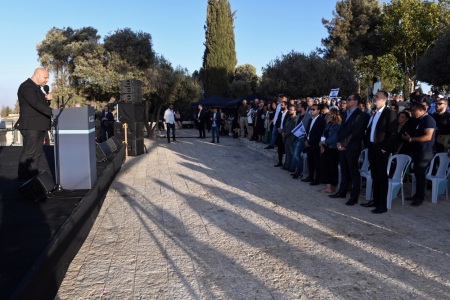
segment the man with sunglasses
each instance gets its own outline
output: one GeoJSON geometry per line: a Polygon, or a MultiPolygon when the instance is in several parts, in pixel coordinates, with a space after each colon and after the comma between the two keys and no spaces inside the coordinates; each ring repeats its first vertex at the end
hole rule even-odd
{"type": "Polygon", "coordinates": [[[349,199],[346,203],[346,205],[355,205],[358,201],[360,190],[360,177],[358,165],[359,156],[362,149],[362,143],[367,125],[370,117],[369,115],[358,108],[359,103],[362,103],[362,97],[358,94],[354,94],[347,98],[347,109],[338,132],[337,144],[337,148],[340,152],[339,157],[341,169],[341,183],[338,192],[329,196],[332,198],[346,198],[347,191],[350,181],[351,183],[351,194],[349,199]]]}
{"type": "Polygon", "coordinates": [[[444,145],[438,142],[438,137],[442,135],[450,135],[450,113],[447,111],[448,107],[448,99],[446,99],[441,95],[439,95],[435,103],[436,107],[436,112],[432,114],[432,116],[436,122],[436,133],[435,152],[445,152],[445,149],[444,145]]]}

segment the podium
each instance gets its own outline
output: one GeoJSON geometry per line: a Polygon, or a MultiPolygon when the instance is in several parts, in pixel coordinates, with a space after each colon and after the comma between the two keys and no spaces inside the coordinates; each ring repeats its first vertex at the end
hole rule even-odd
{"type": "MultiPolygon", "coordinates": [[[[89,189],[93,187],[97,179],[96,153],[95,138],[95,110],[91,107],[79,107],[77,108],[65,108],[62,112],[58,120],[58,127],[59,129],[57,138],[59,146],[59,170],[55,170],[57,175],[59,171],[60,184],[64,190],[89,189]]],[[[59,114],[59,110],[53,110],[54,116],[59,114]]],[[[57,150],[55,145],[55,159],[58,157],[57,150]]],[[[58,161],[54,164],[58,167],[58,161]]],[[[54,128],[54,134],[56,133],[54,128]]]]}

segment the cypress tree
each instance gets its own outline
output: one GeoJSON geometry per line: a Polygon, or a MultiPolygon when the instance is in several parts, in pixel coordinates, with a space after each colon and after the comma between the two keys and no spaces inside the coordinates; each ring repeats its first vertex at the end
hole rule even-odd
{"type": "Polygon", "coordinates": [[[235,48],[234,25],[234,13],[232,13],[230,3],[226,0],[208,0],[207,15],[205,30],[205,49],[203,59],[203,85],[206,97],[215,95],[222,96],[226,94],[229,83],[231,82],[237,61],[235,48]]]}

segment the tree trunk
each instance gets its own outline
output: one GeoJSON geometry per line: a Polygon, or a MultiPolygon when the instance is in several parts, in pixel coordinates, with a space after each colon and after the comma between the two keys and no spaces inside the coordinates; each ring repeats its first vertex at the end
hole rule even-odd
{"type": "Polygon", "coordinates": [[[150,106],[151,104],[149,100],[143,102],[144,112],[144,125],[146,129],[147,133],[147,138],[151,138],[154,137],[154,131],[151,130],[151,126],[149,124],[149,112],[150,106]]]}

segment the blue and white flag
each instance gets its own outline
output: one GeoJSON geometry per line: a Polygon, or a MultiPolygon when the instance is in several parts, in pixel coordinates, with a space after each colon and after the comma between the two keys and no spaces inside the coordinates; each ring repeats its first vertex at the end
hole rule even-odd
{"type": "Polygon", "coordinates": [[[337,89],[331,89],[329,97],[332,98],[336,98],[338,97],[339,89],[340,88],[335,88],[337,89]]]}
{"type": "Polygon", "coordinates": [[[306,135],[306,131],[303,125],[303,122],[301,122],[291,131],[296,137],[300,138],[304,137],[306,135]]]}

